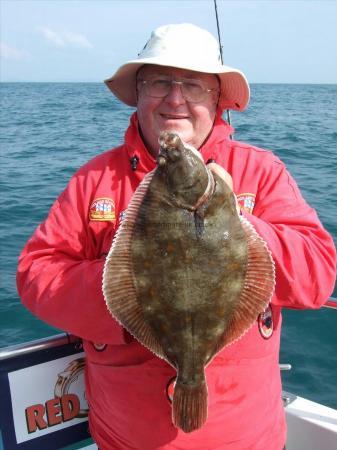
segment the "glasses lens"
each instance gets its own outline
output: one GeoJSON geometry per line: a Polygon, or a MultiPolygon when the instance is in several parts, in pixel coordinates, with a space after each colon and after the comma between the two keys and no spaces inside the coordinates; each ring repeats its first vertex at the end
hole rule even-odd
{"type": "Polygon", "coordinates": [[[185,99],[186,100],[192,102],[198,102],[203,100],[207,90],[206,89],[198,80],[185,80],[181,82],[181,84],[182,94],[185,99]]]}
{"type": "Polygon", "coordinates": [[[170,79],[161,78],[157,78],[153,79],[148,79],[145,85],[147,90],[147,94],[150,96],[160,98],[167,96],[170,91],[172,83],[170,79]]]}

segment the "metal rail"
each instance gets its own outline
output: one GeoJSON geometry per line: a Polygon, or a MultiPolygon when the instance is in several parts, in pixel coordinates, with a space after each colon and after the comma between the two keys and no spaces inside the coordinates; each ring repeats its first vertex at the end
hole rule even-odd
{"type": "Polygon", "coordinates": [[[81,345],[82,341],[80,338],[66,333],[55,335],[44,338],[6,347],[0,349],[0,361],[5,360],[19,356],[29,354],[41,350],[45,350],[64,345],[71,344],[76,344],[81,345]]]}
{"type": "Polygon", "coordinates": [[[337,309],[337,298],[330,298],[323,306],[323,307],[328,308],[337,309]]]}

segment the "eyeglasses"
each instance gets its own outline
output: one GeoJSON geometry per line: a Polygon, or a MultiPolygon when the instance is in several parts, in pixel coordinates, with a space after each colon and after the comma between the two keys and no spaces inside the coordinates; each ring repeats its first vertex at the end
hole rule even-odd
{"type": "Polygon", "coordinates": [[[219,93],[219,89],[211,89],[206,87],[204,83],[200,80],[192,79],[182,79],[179,81],[174,80],[168,77],[162,76],[155,76],[157,77],[150,78],[146,80],[139,79],[137,82],[143,87],[146,95],[151,97],[158,98],[162,98],[166,97],[169,93],[171,89],[173,84],[180,85],[182,95],[185,100],[189,102],[195,102],[193,103],[202,102],[206,98],[209,93],[214,91],[219,93]]]}

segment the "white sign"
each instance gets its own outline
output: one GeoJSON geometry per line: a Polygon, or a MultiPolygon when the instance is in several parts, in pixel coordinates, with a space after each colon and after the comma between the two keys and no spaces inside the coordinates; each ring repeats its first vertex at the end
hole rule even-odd
{"type": "Polygon", "coordinates": [[[79,353],[15,371],[9,372],[8,376],[11,393],[14,423],[17,443],[21,443],[68,427],[87,420],[88,406],[84,396],[84,379],[83,374],[85,362],[83,353],[79,353]]]}

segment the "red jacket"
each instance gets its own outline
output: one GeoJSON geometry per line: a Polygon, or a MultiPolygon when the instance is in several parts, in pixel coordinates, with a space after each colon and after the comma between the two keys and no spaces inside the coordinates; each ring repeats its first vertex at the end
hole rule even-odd
{"type": "Polygon", "coordinates": [[[273,334],[270,320],[259,320],[244,337],[219,353],[206,369],[209,394],[209,416],[204,428],[186,435],[171,424],[171,408],[165,391],[175,372],[169,365],[155,356],[124,332],[107,310],[101,288],[104,261],[119,223],[133,193],[144,176],[155,167],[155,161],[146,150],[138,132],[137,117],[134,113],[122,146],[98,156],[79,169],[52,207],[48,217],[37,229],[20,256],[17,280],[22,301],[35,315],[52,325],[83,338],[87,356],[86,379],[86,397],[90,406],[90,429],[101,450],[126,449],[178,449],[195,450],[232,449],[281,450],[285,441],[285,423],[281,397],[281,384],[278,364],[281,321],[280,307],[301,308],[319,308],[331,294],[335,278],[336,255],[332,239],[322,226],[314,210],[307,205],[282,162],[270,152],[228,139],[230,127],[218,118],[210,137],[200,150],[205,161],[212,158],[232,175],[236,193],[245,215],[268,244],[276,264],[276,290],[272,302],[273,334]],[[136,156],[138,160],[136,171],[132,171],[130,159],[136,156]]]}

